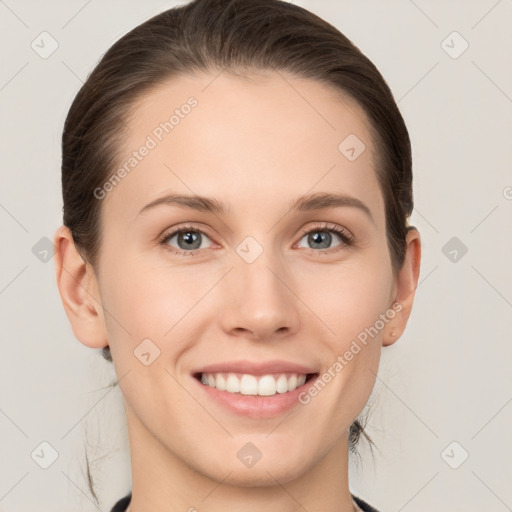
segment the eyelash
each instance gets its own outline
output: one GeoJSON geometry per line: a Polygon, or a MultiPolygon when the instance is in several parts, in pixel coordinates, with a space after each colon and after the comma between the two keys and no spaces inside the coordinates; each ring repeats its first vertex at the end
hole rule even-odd
{"type": "MultiPolygon", "coordinates": [[[[316,232],[332,232],[338,235],[342,239],[343,243],[333,248],[316,250],[314,249],[308,249],[316,253],[325,254],[329,254],[343,250],[343,248],[353,245],[354,241],[354,237],[346,230],[336,225],[326,223],[322,224],[315,224],[314,226],[302,231],[300,235],[301,240],[305,235],[316,232]]],[[[193,256],[202,249],[198,249],[189,251],[179,250],[172,247],[167,242],[176,235],[188,231],[197,232],[205,235],[209,237],[208,233],[192,225],[185,225],[169,233],[165,233],[159,240],[159,245],[163,246],[173,254],[182,255],[189,255],[193,256]]]]}

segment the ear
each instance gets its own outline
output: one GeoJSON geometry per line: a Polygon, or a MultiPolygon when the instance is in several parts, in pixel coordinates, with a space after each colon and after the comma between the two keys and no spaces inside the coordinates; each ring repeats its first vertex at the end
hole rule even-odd
{"type": "Polygon", "coordinates": [[[92,267],[86,263],[76,248],[71,232],[68,227],[62,226],[56,231],[54,238],[55,252],[54,258],[57,284],[63,305],[75,336],[83,344],[92,348],[101,348],[108,345],[103,314],[103,310],[100,299],[98,282],[92,267]]]}
{"type": "Polygon", "coordinates": [[[420,270],[421,252],[421,247],[420,234],[416,228],[410,227],[407,233],[406,240],[406,252],[403,265],[399,271],[396,279],[395,296],[392,302],[392,308],[396,313],[393,319],[388,322],[383,332],[382,343],[383,346],[391,345],[399,339],[404,331],[411,312],[420,270]]]}

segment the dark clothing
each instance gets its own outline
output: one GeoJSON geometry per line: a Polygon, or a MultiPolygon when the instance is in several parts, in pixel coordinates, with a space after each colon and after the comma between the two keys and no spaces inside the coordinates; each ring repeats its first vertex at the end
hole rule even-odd
{"type": "Polygon", "coordinates": [[[125,511],[129,504],[131,500],[131,492],[130,494],[124,497],[117,502],[112,509],[111,512],[125,512],[125,511]]]}
{"type": "MultiPolygon", "coordinates": [[[[112,509],[111,512],[125,512],[125,511],[129,504],[131,499],[131,493],[124,497],[117,502],[112,509]]],[[[353,499],[364,512],[378,512],[377,510],[360,498],[355,496],[352,494],[353,499]]]]}
{"type": "Polygon", "coordinates": [[[359,507],[365,512],[379,512],[379,511],[360,498],[351,494],[352,497],[359,507]]]}

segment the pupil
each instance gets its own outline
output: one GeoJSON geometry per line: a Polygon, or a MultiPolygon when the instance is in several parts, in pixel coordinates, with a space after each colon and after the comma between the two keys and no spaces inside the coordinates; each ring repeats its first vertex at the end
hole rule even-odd
{"type": "MultiPolygon", "coordinates": [[[[184,241],[185,241],[185,248],[191,248],[191,246],[195,243],[193,242],[197,242],[198,236],[194,232],[190,232],[188,231],[183,233],[182,233],[184,241]]],[[[182,246],[181,242],[179,245],[182,246]]]]}
{"type": "Polygon", "coordinates": [[[324,248],[329,246],[329,244],[331,236],[329,233],[325,232],[317,232],[314,234],[309,236],[314,243],[318,243],[322,244],[323,243],[324,248]]]}

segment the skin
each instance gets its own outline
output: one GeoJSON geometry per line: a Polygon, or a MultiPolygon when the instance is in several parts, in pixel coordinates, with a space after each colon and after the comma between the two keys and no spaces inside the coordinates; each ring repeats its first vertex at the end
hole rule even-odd
{"type": "Polygon", "coordinates": [[[197,510],[210,511],[353,511],[348,482],[348,429],[364,407],[374,385],[382,347],[396,342],[404,331],[411,310],[420,267],[420,238],[415,228],[408,232],[406,257],[400,272],[394,277],[386,238],[384,202],[375,172],[371,126],[360,107],[324,84],[275,72],[236,76],[225,73],[182,76],[155,87],[136,102],[129,125],[132,130],[122,146],[127,158],[170,113],[194,95],[199,104],[102,201],[102,246],[96,270],[78,254],[68,229],[60,226],[55,235],[57,283],[74,334],[82,344],[96,349],[109,345],[124,398],[132,462],[132,511],[197,510]],[[190,375],[198,367],[228,360],[262,360],[281,359],[318,368],[321,375],[346,351],[359,333],[374,324],[396,302],[403,307],[311,402],[272,418],[256,419],[236,415],[207,399],[190,375]],[[373,220],[358,208],[346,206],[307,212],[291,212],[289,203],[306,193],[337,192],[357,197],[369,207],[373,220]],[[211,196],[230,205],[226,216],[163,204],[138,215],[146,204],[171,192],[211,196]],[[201,247],[194,256],[173,254],[168,248],[180,250],[177,237],[160,246],[158,236],[190,222],[204,232],[201,247]],[[301,233],[319,223],[344,227],[354,238],[354,245],[347,246],[334,232],[326,248],[301,233]],[[337,147],[352,132],[367,146],[355,161],[349,161],[337,147]],[[235,250],[248,235],[257,240],[264,252],[249,264],[235,250]],[[132,352],[147,337],[162,351],[147,367],[132,352]],[[237,451],[249,441],[263,454],[259,462],[248,469],[237,457],[237,451]]]}

